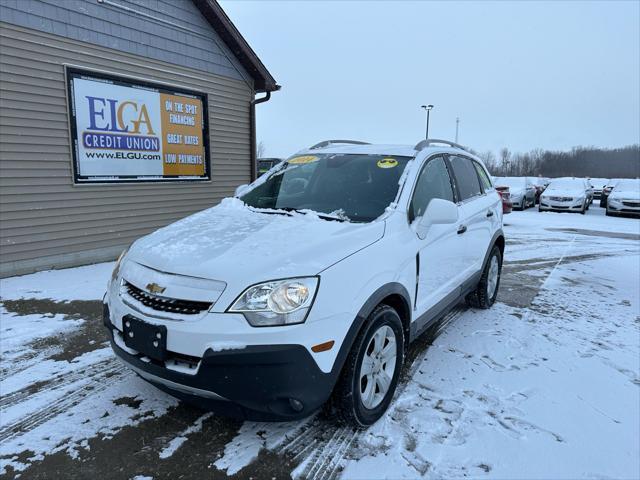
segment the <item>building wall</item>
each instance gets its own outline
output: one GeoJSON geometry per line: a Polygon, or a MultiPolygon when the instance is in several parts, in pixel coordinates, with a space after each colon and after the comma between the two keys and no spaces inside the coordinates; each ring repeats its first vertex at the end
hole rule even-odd
{"type": "Polygon", "coordinates": [[[235,187],[250,180],[250,103],[253,97],[253,88],[246,80],[174,64],[31,28],[0,22],[0,276],[8,276],[53,267],[57,268],[112,259],[127,245],[137,238],[193,212],[209,207],[233,192],[235,187]],[[175,85],[208,93],[211,172],[213,181],[204,183],[73,185],[64,64],[175,85]]]}
{"type": "Polygon", "coordinates": [[[250,77],[191,0],[0,0],[0,19],[5,22],[88,43],[211,73],[251,82],[250,77]]]}

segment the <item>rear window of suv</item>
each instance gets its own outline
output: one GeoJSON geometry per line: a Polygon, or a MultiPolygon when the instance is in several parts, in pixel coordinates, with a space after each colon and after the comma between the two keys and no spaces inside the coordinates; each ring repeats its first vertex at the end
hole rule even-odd
{"type": "Polygon", "coordinates": [[[471,160],[464,157],[456,156],[451,156],[449,157],[459,192],[461,201],[480,195],[482,193],[479,180],[478,175],[473,165],[471,160]]]}

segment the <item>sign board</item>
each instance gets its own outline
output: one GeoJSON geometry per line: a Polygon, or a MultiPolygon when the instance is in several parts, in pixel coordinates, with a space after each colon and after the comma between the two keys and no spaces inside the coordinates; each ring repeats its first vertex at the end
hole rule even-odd
{"type": "Polygon", "coordinates": [[[76,183],[197,181],[210,180],[207,98],[206,94],[100,73],[69,68],[66,69],[68,86],[70,125],[73,155],[74,179],[76,183]]]}

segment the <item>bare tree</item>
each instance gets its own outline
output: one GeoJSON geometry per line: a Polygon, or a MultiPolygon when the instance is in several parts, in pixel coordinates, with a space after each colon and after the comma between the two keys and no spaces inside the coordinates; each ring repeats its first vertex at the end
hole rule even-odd
{"type": "Polygon", "coordinates": [[[266,147],[263,141],[259,141],[256,150],[257,158],[263,158],[266,152],[266,147]]]}
{"type": "Polygon", "coordinates": [[[509,172],[510,168],[511,153],[508,148],[505,147],[500,150],[500,162],[501,174],[506,176],[509,172]]]}
{"type": "Polygon", "coordinates": [[[490,149],[484,152],[477,155],[483,160],[485,165],[491,174],[498,170],[498,167],[495,155],[490,149]]]}

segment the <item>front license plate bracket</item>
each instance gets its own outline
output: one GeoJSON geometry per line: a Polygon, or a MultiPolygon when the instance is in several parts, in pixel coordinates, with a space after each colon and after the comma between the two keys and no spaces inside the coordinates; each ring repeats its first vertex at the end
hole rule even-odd
{"type": "Polygon", "coordinates": [[[161,361],[165,361],[168,356],[166,347],[167,331],[166,326],[153,324],[146,322],[131,315],[127,315],[123,317],[123,334],[125,345],[129,348],[133,349],[154,360],[161,361]]]}

